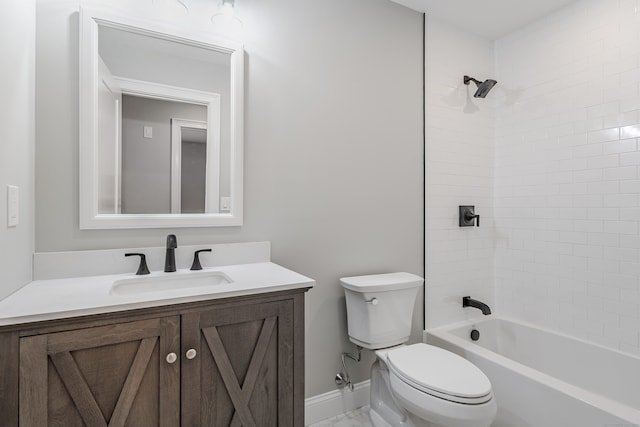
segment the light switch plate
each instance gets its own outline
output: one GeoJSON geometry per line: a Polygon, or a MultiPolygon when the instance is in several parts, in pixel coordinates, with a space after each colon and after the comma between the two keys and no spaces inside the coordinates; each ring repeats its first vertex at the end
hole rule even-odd
{"type": "Polygon", "coordinates": [[[151,126],[144,126],[143,129],[143,137],[146,138],[153,138],[153,127],[151,126]]]}
{"type": "Polygon", "coordinates": [[[229,212],[231,209],[231,198],[229,197],[221,197],[220,200],[220,212],[229,212]]]}
{"type": "Polygon", "coordinates": [[[19,222],[19,187],[11,185],[7,185],[7,227],[16,227],[19,222]]]}

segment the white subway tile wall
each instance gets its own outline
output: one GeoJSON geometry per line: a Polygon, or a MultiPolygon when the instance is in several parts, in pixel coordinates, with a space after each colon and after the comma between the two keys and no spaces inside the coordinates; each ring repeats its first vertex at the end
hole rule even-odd
{"type": "MultiPolygon", "coordinates": [[[[640,0],[582,0],[495,42],[497,86],[492,93],[496,100],[494,192],[484,188],[472,195],[482,204],[493,202],[495,219],[495,288],[497,308],[502,313],[635,354],[640,354],[640,12],[640,0]]],[[[491,133],[481,119],[478,128],[468,120],[459,131],[482,136],[481,140],[469,139],[483,155],[493,149],[484,139],[491,133]]],[[[452,174],[458,173],[469,155],[465,154],[455,168],[452,174]]],[[[438,192],[437,182],[427,187],[438,192]]]]}
{"type": "Polygon", "coordinates": [[[495,122],[493,92],[485,99],[472,98],[477,87],[472,83],[468,86],[463,85],[463,76],[468,75],[479,80],[495,78],[493,43],[465,33],[428,16],[426,24],[426,222],[426,293],[426,328],[434,327],[464,319],[480,312],[474,309],[462,309],[462,297],[468,294],[494,307],[494,246],[493,199],[495,122]],[[458,205],[474,205],[480,217],[481,227],[459,228],[458,223],[458,205]]]}

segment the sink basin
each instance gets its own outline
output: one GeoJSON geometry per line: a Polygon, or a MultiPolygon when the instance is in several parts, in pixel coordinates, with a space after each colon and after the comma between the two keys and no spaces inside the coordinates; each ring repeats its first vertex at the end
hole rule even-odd
{"type": "Polygon", "coordinates": [[[158,275],[140,276],[118,280],[114,281],[111,287],[110,294],[121,295],[125,295],[155,292],[179,290],[217,286],[234,282],[225,274],[219,271],[200,271],[196,272],[188,271],[190,272],[162,273],[158,273],[158,275]]]}

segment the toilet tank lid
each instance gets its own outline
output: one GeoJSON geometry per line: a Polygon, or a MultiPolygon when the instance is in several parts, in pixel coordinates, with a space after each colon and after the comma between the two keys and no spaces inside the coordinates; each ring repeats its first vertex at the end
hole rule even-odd
{"type": "Polygon", "coordinates": [[[357,276],[341,278],[340,282],[343,287],[358,292],[376,292],[411,288],[418,287],[423,283],[423,278],[414,274],[403,272],[357,276]]]}

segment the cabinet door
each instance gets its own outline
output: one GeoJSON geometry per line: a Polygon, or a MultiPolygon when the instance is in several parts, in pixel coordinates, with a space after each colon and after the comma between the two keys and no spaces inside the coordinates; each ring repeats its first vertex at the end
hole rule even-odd
{"type": "Polygon", "coordinates": [[[293,299],[274,302],[234,306],[184,315],[182,319],[182,347],[183,351],[182,380],[182,426],[195,426],[293,427],[294,412],[293,403],[294,386],[293,333],[293,299]]]}
{"type": "Polygon", "coordinates": [[[180,317],[176,317],[146,320],[20,338],[20,425],[27,427],[52,426],[68,427],[81,426],[137,426],[179,426],[180,362],[168,363],[167,355],[172,352],[179,356],[180,317]]]}

